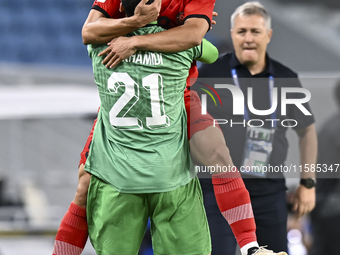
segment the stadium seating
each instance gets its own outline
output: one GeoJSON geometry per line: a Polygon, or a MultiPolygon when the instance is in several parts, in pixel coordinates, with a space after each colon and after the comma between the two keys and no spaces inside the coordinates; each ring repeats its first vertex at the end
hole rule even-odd
{"type": "Polygon", "coordinates": [[[14,1],[10,0],[0,0],[0,46],[2,50],[0,52],[0,62],[14,62],[54,64],[81,65],[90,65],[91,62],[87,54],[86,47],[83,45],[81,37],[81,29],[93,2],[92,0],[19,0],[14,1]]]}

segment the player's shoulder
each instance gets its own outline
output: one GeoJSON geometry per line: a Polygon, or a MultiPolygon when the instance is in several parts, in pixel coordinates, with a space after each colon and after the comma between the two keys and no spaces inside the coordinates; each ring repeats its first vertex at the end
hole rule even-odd
{"type": "Polygon", "coordinates": [[[91,8],[100,12],[107,18],[112,18],[116,19],[125,17],[125,13],[119,11],[119,7],[121,2],[120,0],[95,0],[91,8]]]}
{"type": "MultiPolygon", "coordinates": [[[[206,3],[213,4],[215,4],[215,0],[182,0],[185,4],[191,3],[196,4],[199,6],[206,3]]],[[[177,2],[181,2],[181,0],[173,0],[173,1],[177,2]]]]}
{"type": "Polygon", "coordinates": [[[105,44],[89,44],[88,46],[87,44],[87,49],[88,53],[91,58],[94,56],[95,56],[100,52],[106,48],[108,46],[105,44]]]}
{"type": "Polygon", "coordinates": [[[286,78],[297,78],[298,76],[298,74],[290,68],[278,61],[271,58],[270,59],[270,64],[271,64],[276,76],[279,78],[281,77],[286,78]]]}
{"type": "Polygon", "coordinates": [[[156,33],[161,32],[166,30],[160,26],[159,26],[156,24],[149,24],[136,30],[128,34],[127,35],[127,36],[142,35],[156,33]]]}

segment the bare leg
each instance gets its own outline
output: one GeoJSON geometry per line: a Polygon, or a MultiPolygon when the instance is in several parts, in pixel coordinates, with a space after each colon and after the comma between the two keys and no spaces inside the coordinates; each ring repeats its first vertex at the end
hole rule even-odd
{"type": "Polygon", "coordinates": [[[209,126],[204,130],[195,133],[190,140],[190,150],[194,161],[206,166],[215,166],[215,172],[213,172],[212,180],[217,203],[221,212],[229,224],[240,247],[257,246],[255,230],[256,228],[250,201],[250,197],[240,174],[236,168],[235,168],[226,145],[224,135],[218,127],[209,126]],[[242,210],[247,216],[237,213],[236,212],[242,210]],[[225,166],[229,170],[227,172],[225,166]],[[218,171],[217,169],[222,170],[224,171],[218,171]]]}
{"type": "Polygon", "coordinates": [[[68,210],[64,216],[59,227],[56,237],[53,251],[53,255],[68,254],[71,250],[73,255],[80,255],[85,246],[87,239],[88,235],[88,231],[86,217],[87,193],[89,185],[90,179],[90,174],[84,171],[84,164],[79,165],[79,177],[77,191],[74,200],[71,204],[68,210]]]}
{"type": "Polygon", "coordinates": [[[227,147],[225,141],[222,131],[217,127],[210,126],[204,130],[195,133],[190,140],[190,148],[191,156],[193,157],[194,161],[206,166],[230,166],[230,167],[234,166],[227,147]]]}
{"type": "Polygon", "coordinates": [[[87,194],[89,186],[91,175],[84,170],[84,164],[80,164],[79,169],[79,174],[78,185],[74,200],[73,201],[75,204],[83,208],[86,208],[87,202],[87,194]]]}

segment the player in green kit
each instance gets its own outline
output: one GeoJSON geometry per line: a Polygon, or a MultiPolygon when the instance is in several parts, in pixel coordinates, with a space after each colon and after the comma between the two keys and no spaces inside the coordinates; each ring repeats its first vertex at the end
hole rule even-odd
{"type": "MultiPolygon", "coordinates": [[[[151,229],[154,254],[190,254],[205,255],[211,252],[210,236],[202,200],[201,189],[198,180],[190,167],[189,143],[187,135],[187,120],[183,96],[189,69],[194,58],[208,63],[215,61],[219,55],[217,49],[208,42],[203,40],[202,45],[179,53],[163,53],[139,51],[111,70],[102,65],[103,57],[97,56],[107,45],[89,45],[89,54],[92,59],[94,76],[100,93],[101,104],[90,150],[85,169],[92,174],[88,197],[87,213],[90,239],[98,255],[118,254],[137,255],[146,227],[149,216],[151,220],[151,229]]],[[[160,32],[164,30],[155,24],[150,24],[133,32],[129,36],[160,32]]],[[[133,15],[134,8],[141,0],[121,0],[127,16],[133,15]]]]}

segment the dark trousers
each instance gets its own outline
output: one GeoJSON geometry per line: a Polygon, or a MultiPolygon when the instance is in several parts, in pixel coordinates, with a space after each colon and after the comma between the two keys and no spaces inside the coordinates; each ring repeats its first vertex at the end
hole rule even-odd
{"type": "Polygon", "coordinates": [[[340,237],[340,215],[327,218],[318,218],[312,217],[313,235],[313,243],[312,248],[309,255],[320,255],[335,254],[339,254],[339,244],[338,244],[340,237]]]}
{"type": "MultiPolygon", "coordinates": [[[[273,250],[277,252],[280,251],[287,251],[287,206],[285,189],[276,193],[263,196],[255,196],[251,197],[251,200],[257,228],[256,233],[259,245],[262,246],[267,245],[267,249],[273,250]]],[[[203,189],[204,203],[206,211],[212,239],[212,255],[235,255],[236,247],[236,240],[232,232],[230,227],[225,219],[221,214],[217,205],[214,193],[211,189],[205,189],[203,184],[202,189],[203,189]]]]}

